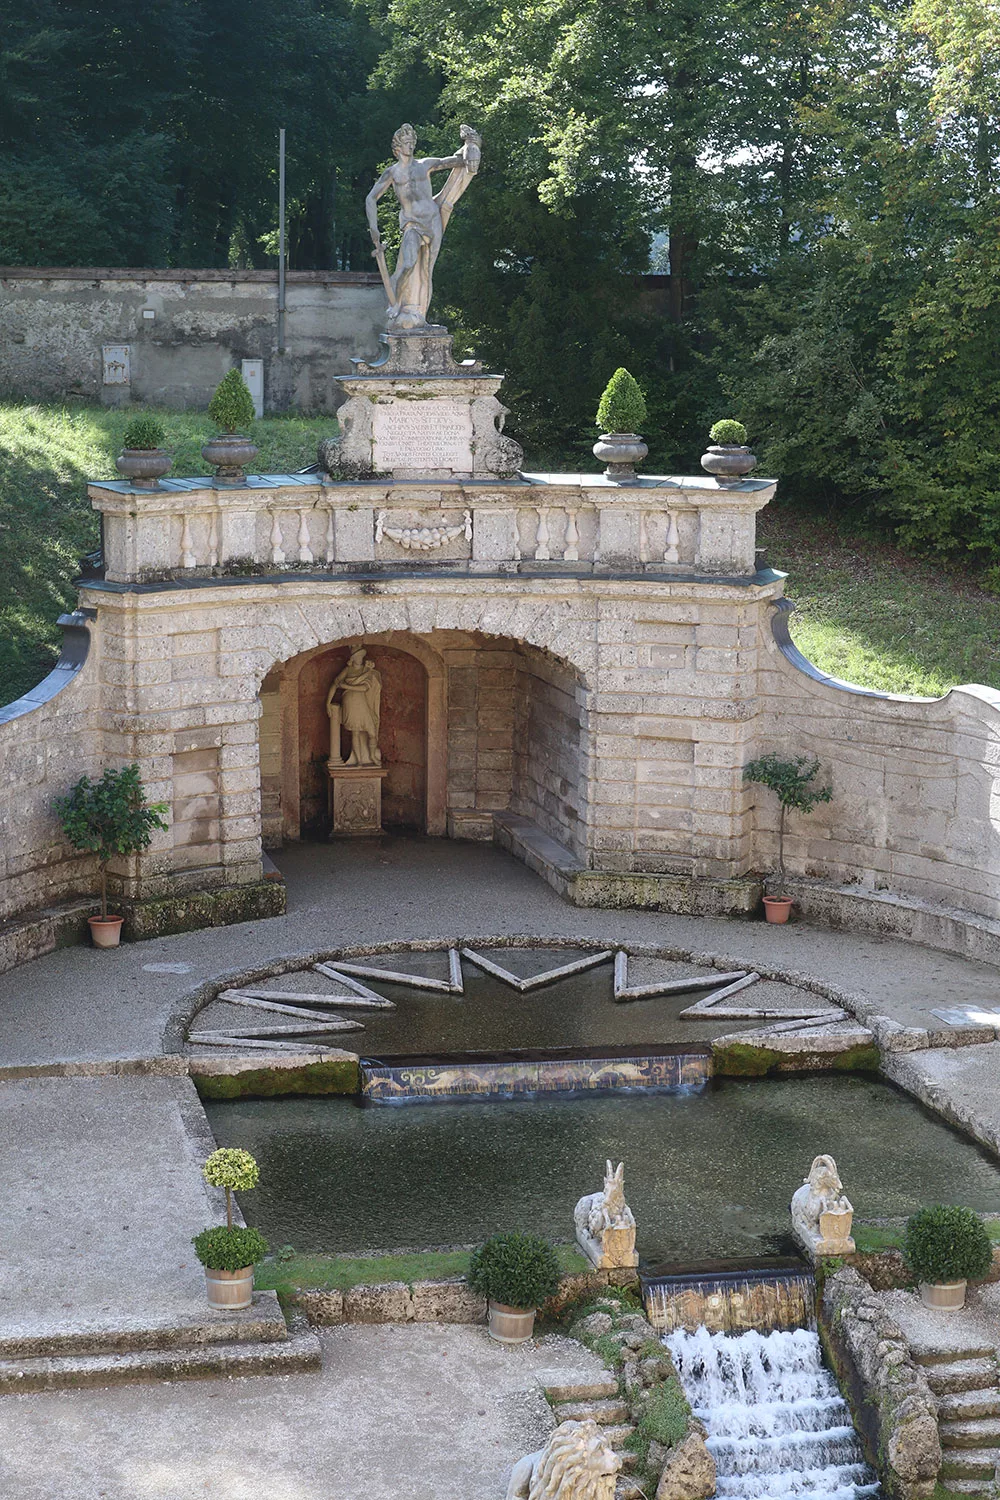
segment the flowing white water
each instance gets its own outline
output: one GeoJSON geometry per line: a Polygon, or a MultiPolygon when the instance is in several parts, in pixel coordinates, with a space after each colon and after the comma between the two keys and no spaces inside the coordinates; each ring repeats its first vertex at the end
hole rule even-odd
{"type": "Polygon", "coordinates": [[[690,1403],[708,1430],[708,1446],[718,1466],[717,1496],[751,1500],[813,1500],[858,1500],[878,1494],[878,1480],[864,1459],[860,1443],[834,1379],[823,1365],[818,1335],[804,1329],[763,1334],[753,1331],[737,1336],[715,1333],[702,1326],[694,1334],[678,1330],[665,1338],[690,1403]]]}

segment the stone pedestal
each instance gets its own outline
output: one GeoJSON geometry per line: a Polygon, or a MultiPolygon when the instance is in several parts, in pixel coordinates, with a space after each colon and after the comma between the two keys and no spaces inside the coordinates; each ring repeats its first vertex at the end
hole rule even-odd
{"type": "Polygon", "coordinates": [[[372,766],[327,765],[330,784],[331,838],[369,836],[381,834],[381,786],[387,770],[372,766]]]}

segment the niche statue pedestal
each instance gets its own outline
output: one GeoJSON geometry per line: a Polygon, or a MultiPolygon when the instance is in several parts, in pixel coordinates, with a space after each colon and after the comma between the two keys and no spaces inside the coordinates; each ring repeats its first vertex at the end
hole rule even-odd
{"type": "Polygon", "coordinates": [[[330,785],[331,838],[379,835],[382,831],[381,812],[382,779],[387,775],[387,769],[371,766],[336,765],[328,762],[327,766],[330,785]]]}

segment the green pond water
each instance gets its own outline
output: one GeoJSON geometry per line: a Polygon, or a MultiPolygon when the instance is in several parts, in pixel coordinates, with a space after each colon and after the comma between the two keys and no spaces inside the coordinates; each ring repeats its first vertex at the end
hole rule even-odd
{"type": "Polygon", "coordinates": [[[601,1188],[605,1159],[625,1160],[627,1197],[638,1221],[638,1248],[643,1261],[697,1262],[710,1259],[774,1255],[788,1251],[788,1201],[817,1153],[833,1154],[859,1220],[906,1215],[926,1202],[962,1203],[978,1211],[1000,1213],[1000,1170],[985,1154],[894,1088],[869,1077],[813,1077],[774,1081],[719,1080],[693,1095],[616,1096],[366,1107],[342,1098],[210,1103],[206,1110],[219,1145],[246,1147],[261,1163],[261,1187],[239,1199],[247,1221],[264,1231],[274,1247],[290,1244],[303,1253],[472,1243],[499,1229],[528,1228],[565,1242],[573,1238],[573,1208],[580,1195],[601,1188]]]}

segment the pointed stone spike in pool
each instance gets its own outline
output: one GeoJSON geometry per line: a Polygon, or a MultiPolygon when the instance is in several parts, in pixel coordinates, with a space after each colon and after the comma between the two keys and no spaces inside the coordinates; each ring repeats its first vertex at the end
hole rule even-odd
{"type": "Polygon", "coordinates": [[[694,1334],[679,1330],[665,1338],[691,1406],[708,1430],[708,1446],[717,1464],[717,1500],[857,1500],[878,1494],[878,1478],[865,1461],[861,1444],[833,1377],[823,1364],[818,1335],[810,1329],[764,1333],[750,1331],[737,1336],[715,1333],[702,1326],[694,1334]]]}

